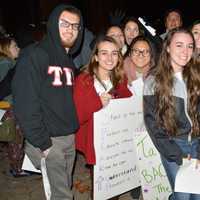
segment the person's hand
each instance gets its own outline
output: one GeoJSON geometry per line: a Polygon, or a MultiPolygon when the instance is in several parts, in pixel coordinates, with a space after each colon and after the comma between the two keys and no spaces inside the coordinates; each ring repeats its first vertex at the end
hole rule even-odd
{"type": "MultiPolygon", "coordinates": [[[[200,167],[200,160],[196,159],[195,168],[195,169],[199,169],[200,167]]],[[[190,154],[188,154],[187,159],[190,160],[192,159],[190,158],[192,158],[190,154]]]]}
{"type": "Polygon", "coordinates": [[[42,157],[48,158],[47,157],[50,151],[51,147],[42,152],[42,157]]]}
{"type": "Polygon", "coordinates": [[[187,159],[190,160],[191,160],[191,156],[192,155],[188,154],[187,159]]]}
{"type": "Polygon", "coordinates": [[[109,102],[111,98],[112,100],[112,95],[111,95],[107,93],[102,93],[100,96],[101,101],[104,108],[107,104],[108,105],[109,102]]]}
{"type": "Polygon", "coordinates": [[[121,25],[123,21],[126,16],[126,14],[123,10],[117,9],[116,10],[110,13],[109,16],[109,21],[111,25],[116,25],[120,26],[121,25]]]}
{"type": "Polygon", "coordinates": [[[198,169],[200,168],[200,160],[197,159],[196,161],[195,168],[198,169]]]}

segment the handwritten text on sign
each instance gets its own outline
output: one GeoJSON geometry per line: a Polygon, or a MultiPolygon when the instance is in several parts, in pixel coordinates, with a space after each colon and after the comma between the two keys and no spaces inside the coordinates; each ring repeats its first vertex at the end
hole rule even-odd
{"type": "Polygon", "coordinates": [[[133,116],[134,120],[133,127],[134,138],[135,146],[137,146],[137,151],[138,161],[140,172],[141,182],[143,195],[143,199],[146,200],[168,200],[168,196],[170,195],[171,191],[171,189],[164,169],[161,162],[159,153],[153,144],[147,132],[144,124],[143,115],[143,107],[142,98],[140,97],[135,97],[133,100],[133,104],[134,112],[133,116]]]}
{"type": "Polygon", "coordinates": [[[128,99],[115,100],[111,101],[107,107],[103,109],[99,112],[95,113],[94,118],[94,139],[96,158],[96,164],[94,168],[94,200],[102,200],[107,199],[125,192],[130,190],[140,185],[139,177],[139,173],[137,165],[137,158],[133,140],[133,113],[130,108],[132,108],[132,98],[126,98],[128,99]]]}
{"type": "Polygon", "coordinates": [[[94,168],[94,200],[104,200],[125,192],[142,184],[143,200],[168,200],[168,197],[171,192],[170,186],[160,159],[159,154],[152,142],[146,130],[144,125],[142,105],[142,97],[134,97],[132,98],[114,100],[104,109],[94,114],[94,139],[96,158],[96,165],[94,168]]]}

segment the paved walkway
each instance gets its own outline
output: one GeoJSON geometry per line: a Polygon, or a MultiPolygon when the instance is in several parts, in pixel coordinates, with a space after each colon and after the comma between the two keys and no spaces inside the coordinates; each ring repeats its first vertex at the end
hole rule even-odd
{"type": "MultiPolygon", "coordinates": [[[[0,152],[0,200],[45,200],[44,191],[43,193],[42,179],[40,175],[34,175],[27,177],[14,178],[8,173],[9,167],[8,168],[8,163],[2,152],[0,152]]],[[[91,183],[89,170],[85,166],[84,158],[80,155],[77,157],[77,161],[75,166],[74,181],[74,185],[73,189],[75,198],[75,200],[90,200],[91,183]]],[[[132,199],[129,194],[129,193],[126,194],[121,196],[119,200],[130,200],[132,199]]]]}

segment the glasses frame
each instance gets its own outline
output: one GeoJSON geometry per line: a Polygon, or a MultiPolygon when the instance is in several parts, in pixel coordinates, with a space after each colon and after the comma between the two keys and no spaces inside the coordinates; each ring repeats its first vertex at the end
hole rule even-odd
{"type": "Polygon", "coordinates": [[[144,49],[146,50],[141,50],[132,48],[131,51],[131,55],[137,56],[142,55],[143,57],[147,57],[150,56],[150,50],[144,49]]]}
{"type": "Polygon", "coordinates": [[[65,28],[70,28],[71,26],[72,30],[76,31],[80,31],[81,29],[81,27],[79,23],[71,23],[66,20],[62,19],[60,19],[58,24],[59,24],[60,27],[65,28]]]}

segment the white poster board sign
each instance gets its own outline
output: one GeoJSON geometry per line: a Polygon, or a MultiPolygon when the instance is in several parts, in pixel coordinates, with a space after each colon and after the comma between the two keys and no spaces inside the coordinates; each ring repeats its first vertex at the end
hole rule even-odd
{"type": "Polygon", "coordinates": [[[94,200],[102,200],[107,199],[127,191],[138,186],[140,181],[142,186],[143,200],[168,200],[171,190],[166,174],[161,162],[159,153],[153,144],[145,128],[143,117],[143,106],[142,97],[136,97],[114,100],[104,109],[94,114],[94,140],[96,156],[96,165],[94,168],[94,200]],[[126,169],[128,174],[126,176],[126,169]]]}
{"type": "Polygon", "coordinates": [[[2,121],[2,118],[4,115],[6,111],[1,109],[0,110],[0,126],[2,124],[1,119],[2,121]]]}
{"type": "Polygon", "coordinates": [[[104,200],[120,194],[130,190],[140,185],[139,177],[139,173],[137,165],[137,157],[136,152],[134,147],[133,136],[133,120],[134,122],[133,113],[133,98],[127,98],[125,99],[120,99],[112,100],[107,107],[98,112],[94,114],[94,141],[96,157],[96,164],[94,167],[94,200],[104,200]]]}
{"type": "Polygon", "coordinates": [[[200,186],[199,188],[200,182],[200,167],[196,168],[196,159],[190,159],[192,160],[185,159],[184,158],[183,163],[180,167],[176,176],[175,185],[175,191],[178,192],[191,193],[196,194],[200,194],[200,186]]]}
{"type": "Polygon", "coordinates": [[[168,200],[168,197],[171,193],[171,188],[168,181],[166,174],[161,162],[159,153],[153,144],[147,132],[144,124],[143,113],[143,106],[142,97],[134,97],[133,100],[134,115],[133,116],[133,129],[135,146],[137,146],[138,164],[139,164],[141,183],[142,187],[143,199],[146,200],[168,200]]]}
{"type": "Polygon", "coordinates": [[[23,162],[22,167],[23,170],[32,171],[32,172],[41,173],[41,171],[35,168],[35,167],[32,162],[26,154],[25,154],[23,162]]]}

